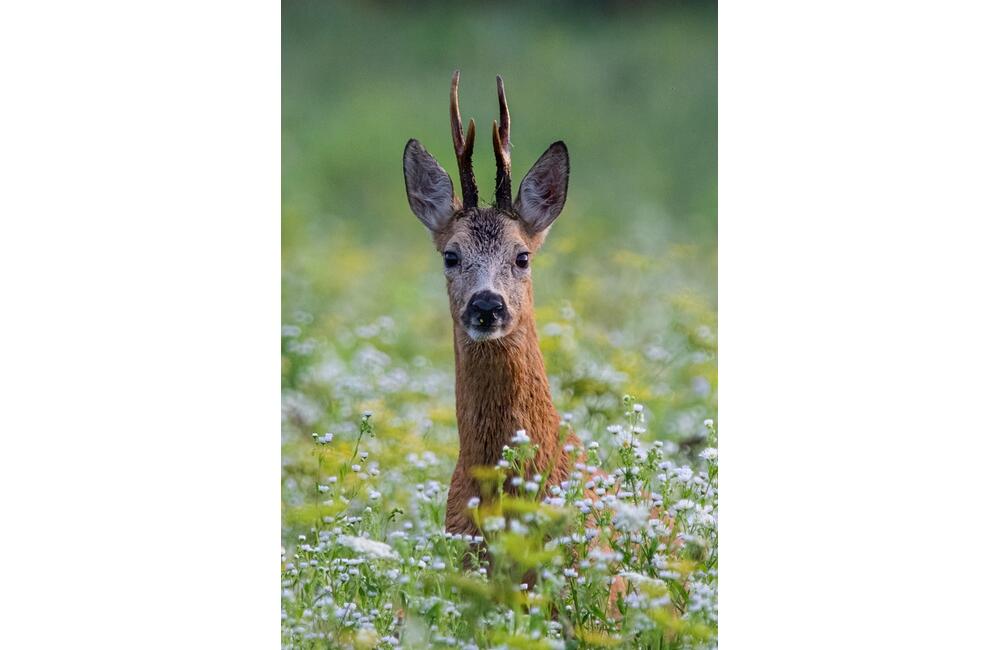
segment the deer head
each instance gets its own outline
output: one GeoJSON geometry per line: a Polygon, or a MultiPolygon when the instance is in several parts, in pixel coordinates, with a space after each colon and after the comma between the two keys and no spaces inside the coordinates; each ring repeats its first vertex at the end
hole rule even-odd
{"type": "Polygon", "coordinates": [[[569,172],[568,152],[563,142],[555,142],[539,158],[521,182],[516,200],[511,201],[510,154],[510,120],[502,78],[497,78],[501,122],[493,122],[493,142],[497,167],[495,201],[491,207],[480,207],[472,163],[476,124],[472,119],[464,134],[458,103],[459,71],[452,77],[450,110],[453,141],[458,162],[462,201],[456,199],[451,178],[417,140],[411,139],[405,147],[403,161],[404,176],[409,203],[413,212],[432,234],[436,248],[442,255],[452,317],[456,325],[456,332],[464,332],[472,342],[501,338],[514,331],[525,318],[533,318],[530,260],[542,244],[550,226],[560,213],[565,203],[569,172]]]}

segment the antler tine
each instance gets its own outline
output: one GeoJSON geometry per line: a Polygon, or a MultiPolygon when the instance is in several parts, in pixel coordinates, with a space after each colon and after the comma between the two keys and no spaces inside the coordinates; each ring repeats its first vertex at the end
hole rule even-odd
{"type": "Polygon", "coordinates": [[[502,78],[497,74],[497,86],[500,114],[500,122],[493,121],[493,142],[497,167],[496,184],[496,204],[499,208],[508,210],[512,209],[511,192],[511,165],[509,132],[510,128],[510,117],[502,78]]]}
{"type": "Polygon", "coordinates": [[[458,100],[458,90],[460,73],[457,69],[453,75],[451,84],[450,105],[451,127],[455,151],[459,169],[459,174],[463,197],[463,204],[465,208],[476,207],[478,203],[478,192],[472,167],[472,157],[475,135],[475,122],[470,119],[467,136],[463,136],[463,132],[458,100]]]}

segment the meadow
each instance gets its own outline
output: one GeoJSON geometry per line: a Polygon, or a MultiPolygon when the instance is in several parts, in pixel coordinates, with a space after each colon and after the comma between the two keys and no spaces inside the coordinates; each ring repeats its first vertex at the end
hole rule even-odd
{"type": "MultiPolygon", "coordinates": [[[[294,3],[283,5],[282,180],[282,636],[285,647],[703,648],[717,645],[718,520],[716,249],[716,59],[714,6],[582,3],[489,6],[427,5],[418,15],[404,3],[294,3]],[[478,559],[465,557],[472,539],[454,539],[442,531],[446,493],[457,452],[451,324],[439,256],[406,202],[400,168],[406,139],[417,136],[456,179],[446,110],[448,86],[453,69],[462,69],[462,112],[483,127],[496,117],[494,74],[504,74],[512,115],[513,173],[515,184],[552,140],[566,140],[572,167],[567,205],[533,264],[537,322],[555,404],[581,439],[587,459],[566,484],[545,492],[531,474],[518,477],[519,492],[490,507],[470,502],[495,559],[491,576],[478,559]],[[616,578],[628,587],[618,602],[608,605],[609,584],[616,578]],[[598,490],[598,501],[583,498],[587,487],[598,490]]],[[[519,474],[532,451],[531,432],[511,432],[511,446],[498,472],[519,474]]],[[[483,137],[476,157],[481,189],[492,189],[492,153],[483,137]]]]}

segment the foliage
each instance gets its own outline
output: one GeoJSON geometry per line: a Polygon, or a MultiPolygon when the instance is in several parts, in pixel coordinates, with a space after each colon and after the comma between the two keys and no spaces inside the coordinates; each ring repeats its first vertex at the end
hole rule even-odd
{"type": "MultiPolygon", "coordinates": [[[[543,492],[546,476],[524,473],[536,449],[526,431],[516,432],[497,467],[481,469],[482,484],[498,486],[492,498],[467,504],[483,535],[451,535],[442,531],[445,498],[443,465],[433,452],[410,452],[400,465],[388,470],[368,448],[380,447],[370,412],[362,415],[357,435],[314,434],[313,456],[320,480],[309,483],[298,510],[316,523],[298,535],[292,551],[283,557],[283,637],[288,647],[457,647],[563,648],[629,645],[666,648],[703,647],[717,643],[717,453],[714,446],[702,449],[696,469],[668,458],[677,449],[659,440],[646,445],[645,408],[626,395],[624,424],[608,426],[609,452],[595,440],[586,445],[587,462],[580,462],[568,480],[543,492]],[[514,495],[498,488],[511,475],[514,495]],[[489,572],[482,549],[484,542],[491,555],[489,572]]],[[[709,419],[704,424],[709,444],[714,444],[715,426],[709,419]]],[[[568,446],[567,451],[580,456],[585,451],[568,446]]]]}

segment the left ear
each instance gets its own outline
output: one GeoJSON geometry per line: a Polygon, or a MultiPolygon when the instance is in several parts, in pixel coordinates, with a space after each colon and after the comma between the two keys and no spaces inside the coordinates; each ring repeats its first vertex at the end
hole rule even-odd
{"type": "Polygon", "coordinates": [[[530,234],[537,234],[547,229],[562,211],[567,195],[569,171],[569,160],[567,148],[561,140],[552,144],[535,163],[521,182],[514,208],[530,234]]]}

